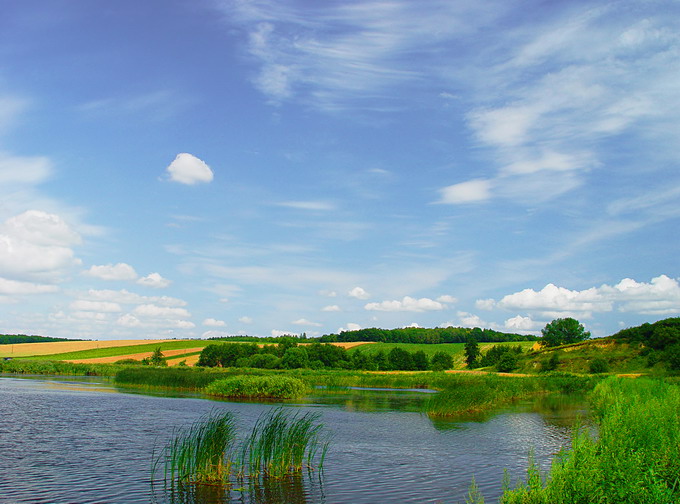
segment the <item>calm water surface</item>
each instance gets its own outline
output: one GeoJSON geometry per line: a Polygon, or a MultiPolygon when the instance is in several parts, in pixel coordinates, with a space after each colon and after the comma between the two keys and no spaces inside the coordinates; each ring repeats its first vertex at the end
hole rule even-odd
{"type": "Polygon", "coordinates": [[[126,392],[98,379],[89,381],[61,379],[1,377],[0,382],[0,503],[258,503],[464,503],[473,475],[488,503],[498,501],[505,468],[514,481],[525,475],[529,450],[533,448],[540,465],[547,469],[551,456],[569,442],[570,429],[578,417],[584,414],[583,402],[555,401],[526,403],[484,419],[434,422],[418,412],[428,394],[379,391],[325,392],[299,403],[290,403],[285,406],[318,413],[333,438],[322,476],[317,473],[266,486],[203,487],[191,494],[167,493],[160,485],[150,485],[151,455],[154,446],[163,445],[174,428],[188,425],[214,408],[234,411],[244,434],[261,414],[274,404],[218,402],[194,397],[165,397],[126,392]]]}

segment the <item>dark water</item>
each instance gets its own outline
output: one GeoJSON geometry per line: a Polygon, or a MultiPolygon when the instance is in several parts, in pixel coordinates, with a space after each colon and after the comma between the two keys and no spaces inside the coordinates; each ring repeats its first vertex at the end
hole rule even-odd
{"type": "Polygon", "coordinates": [[[463,503],[473,476],[489,504],[500,496],[504,468],[514,481],[525,475],[530,448],[541,465],[548,468],[550,457],[568,442],[571,427],[582,412],[584,404],[560,401],[528,403],[484,419],[434,422],[417,412],[428,394],[370,391],[331,392],[286,406],[317,411],[333,439],[322,476],[316,473],[264,486],[201,487],[188,494],[171,494],[150,484],[151,456],[154,445],[163,445],[174,428],[190,424],[214,408],[234,411],[245,434],[261,413],[272,408],[272,404],[218,402],[192,397],[162,397],[120,392],[106,383],[45,379],[24,379],[0,377],[0,503],[230,503],[463,503]]]}

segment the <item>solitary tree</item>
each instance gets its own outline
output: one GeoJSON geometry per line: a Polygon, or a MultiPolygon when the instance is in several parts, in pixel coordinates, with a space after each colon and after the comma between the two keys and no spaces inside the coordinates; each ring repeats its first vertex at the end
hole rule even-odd
{"type": "Polygon", "coordinates": [[[469,368],[477,367],[479,357],[481,356],[481,352],[478,345],[477,341],[474,337],[470,336],[467,341],[465,345],[465,359],[467,364],[469,368]]]}
{"type": "Polygon", "coordinates": [[[585,330],[584,326],[575,319],[571,318],[558,318],[549,323],[542,329],[543,343],[548,347],[574,343],[590,339],[591,333],[585,330]]]}

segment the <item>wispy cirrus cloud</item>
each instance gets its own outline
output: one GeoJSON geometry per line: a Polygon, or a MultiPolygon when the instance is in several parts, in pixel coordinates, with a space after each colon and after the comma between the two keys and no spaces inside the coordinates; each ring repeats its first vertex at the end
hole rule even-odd
{"type": "Polygon", "coordinates": [[[374,110],[393,108],[400,97],[394,86],[419,86],[432,76],[432,69],[443,41],[458,39],[472,33],[502,13],[502,4],[490,2],[484,4],[452,2],[441,0],[430,1],[425,9],[419,4],[378,0],[358,3],[329,3],[311,4],[297,1],[285,2],[263,0],[252,2],[223,1],[218,4],[230,22],[240,26],[247,35],[247,51],[259,68],[253,80],[254,85],[275,103],[299,99],[325,110],[335,110],[359,103],[374,110]]]}

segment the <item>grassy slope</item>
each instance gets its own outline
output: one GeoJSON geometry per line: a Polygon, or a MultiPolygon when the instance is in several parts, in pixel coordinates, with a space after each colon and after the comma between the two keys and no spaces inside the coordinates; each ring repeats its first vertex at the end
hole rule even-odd
{"type": "Polygon", "coordinates": [[[633,345],[623,342],[618,342],[609,338],[601,338],[574,344],[551,348],[528,353],[525,358],[521,360],[518,371],[527,373],[540,372],[542,365],[554,354],[558,354],[559,364],[556,371],[575,373],[589,373],[590,362],[596,359],[602,359],[607,363],[610,373],[649,373],[654,370],[646,367],[646,359],[640,355],[640,349],[637,345],[633,345]]]}

